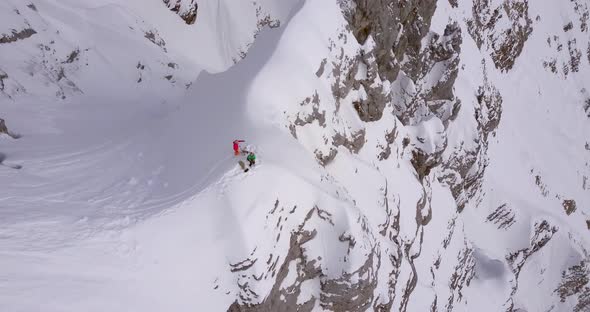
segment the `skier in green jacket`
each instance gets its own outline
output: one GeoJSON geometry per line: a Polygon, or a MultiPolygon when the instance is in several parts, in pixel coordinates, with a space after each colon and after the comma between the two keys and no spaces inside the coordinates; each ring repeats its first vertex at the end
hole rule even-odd
{"type": "Polygon", "coordinates": [[[255,165],[255,163],[256,157],[254,153],[250,152],[247,157],[247,161],[249,162],[249,167],[251,167],[255,165]]]}

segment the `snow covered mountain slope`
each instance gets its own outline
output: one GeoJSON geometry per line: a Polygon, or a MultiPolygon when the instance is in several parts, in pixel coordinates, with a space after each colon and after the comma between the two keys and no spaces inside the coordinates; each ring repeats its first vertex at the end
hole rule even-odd
{"type": "Polygon", "coordinates": [[[20,94],[33,94],[44,97],[57,97],[65,100],[69,95],[84,94],[95,96],[103,95],[103,90],[109,90],[118,97],[130,94],[130,90],[138,90],[143,94],[152,91],[156,94],[175,92],[169,89],[183,89],[193,81],[202,69],[215,72],[224,70],[241,58],[259,30],[266,25],[278,26],[291,5],[287,3],[281,7],[270,1],[231,6],[221,1],[202,1],[200,8],[203,16],[198,26],[185,24],[177,15],[168,11],[160,0],[122,2],[105,0],[91,2],[69,1],[41,1],[37,3],[17,1],[3,1],[2,6],[2,63],[3,82],[2,93],[10,97],[20,94]],[[167,84],[150,82],[168,80],[167,84]]]}
{"type": "Polygon", "coordinates": [[[586,85],[590,75],[589,4],[583,1],[548,2],[519,0],[467,1],[326,0],[237,2],[233,1],[37,1],[30,3],[9,0],[0,4],[0,115],[6,126],[0,126],[0,311],[23,311],[590,311],[590,180],[590,97],[586,85]],[[256,167],[244,174],[229,146],[234,139],[242,139],[258,157],[256,167]]]}

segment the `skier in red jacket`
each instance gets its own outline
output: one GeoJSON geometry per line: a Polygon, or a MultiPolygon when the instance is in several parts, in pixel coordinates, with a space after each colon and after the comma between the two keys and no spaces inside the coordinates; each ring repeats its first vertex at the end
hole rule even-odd
{"type": "Polygon", "coordinates": [[[246,142],[243,140],[234,140],[233,143],[233,148],[235,155],[235,156],[239,156],[240,152],[239,142],[240,143],[246,142]]]}

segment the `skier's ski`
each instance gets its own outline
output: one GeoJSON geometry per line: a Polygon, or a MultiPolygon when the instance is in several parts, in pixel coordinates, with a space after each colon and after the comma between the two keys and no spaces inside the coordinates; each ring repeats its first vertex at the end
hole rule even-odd
{"type": "Polygon", "coordinates": [[[241,160],[238,162],[242,170],[244,170],[244,172],[246,172],[250,169],[248,168],[246,168],[245,163],[241,160]]]}

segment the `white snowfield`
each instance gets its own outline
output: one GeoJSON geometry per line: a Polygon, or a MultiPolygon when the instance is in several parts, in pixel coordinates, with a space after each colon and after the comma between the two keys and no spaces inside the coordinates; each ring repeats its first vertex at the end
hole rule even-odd
{"type": "MultiPolygon", "coordinates": [[[[385,106],[379,121],[361,121],[354,104],[370,97],[365,85],[336,100],[334,88],[345,59],[371,50],[376,45],[371,36],[362,46],[349,31],[340,0],[207,0],[199,1],[195,25],[188,25],[160,0],[4,0],[0,2],[0,115],[12,136],[0,132],[0,238],[0,311],[227,311],[232,305],[248,312],[259,306],[274,310],[337,311],[589,311],[582,294],[590,291],[587,279],[576,292],[561,298],[562,273],[582,262],[590,273],[590,82],[590,46],[588,32],[581,27],[584,1],[529,1],[528,13],[533,20],[533,30],[511,71],[497,70],[485,45],[479,48],[467,30],[474,1],[438,1],[430,31],[442,35],[451,20],[462,28],[459,70],[453,90],[462,107],[450,122],[434,116],[405,125],[394,113],[409,82],[374,79],[374,83],[401,96],[385,106]],[[481,151],[485,169],[477,194],[468,198],[462,211],[440,165],[421,176],[412,162],[415,149],[450,160],[463,149],[481,151]],[[502,96],[502,115],[498,126],[483,143],[475,117],[483,111],[476,94],[481,86],[495,88],[502,96]],[[230,146],[236,138],[257,155],[256,167],[244,174],[230,146]],[[568,61],[573,40],[582,54],[578,70],[562,70],[568,61]],[[358,151],[338,142],[338,134],[349,140],[362,132],[364,144],[358,151]],[[334,151],[335,157],[324,165],[317,159],[334,151]],[[554,73],[542,62],[555,59],[558,69],[554,73]],[[566,213],[564,204],[575,200],[575,210],[566,213]],[[378,157],[387,145],[391,157],[378,157]],[[575,27],[564,33],[564,26],[572,21],[575,27]]],[[[432,88],[445,70],[437,70],[414,89],[432,88]]],[[[354,79],[366,79],[372,68],[360,66],[354,79]]]]}

